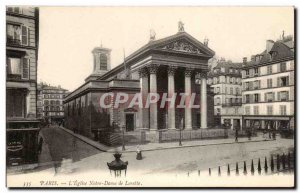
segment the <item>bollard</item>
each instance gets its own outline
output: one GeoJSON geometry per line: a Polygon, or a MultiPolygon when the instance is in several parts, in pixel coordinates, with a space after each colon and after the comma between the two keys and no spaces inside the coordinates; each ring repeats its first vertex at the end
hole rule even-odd
{"type": "Polygon", "coordinates": [[[267,159],[265,156],[265,161],[264,168],[266,174],[268,172],[268,168],[267,159]]]}
{"type": "Polygon", "coordinates": [[[239,171],[238,162],[236,164],[236,175],[239,175],[239,171]]]}
{"type": "Polygon", "coordinates": [[[211,176],[211,168],[209,168],[209,176],[211,176]]]}
{"type": "Polygon", "coordinates": [[[244,161],[244,172],[243,170],[244,175],[247,175],[247,172],[246,161],[244,161]]]}
{"type": "Polygon", "coordinates": [[[230,176],[230,165],[228,163],[227,171],[227,175],[230,176]]]}
{"type": "Polygon", "coordinates": [[[282,159],[282,169],[285,170],[286,169],[285,166],[285,154],[283,152],[282,159]]]}
{"type": "Polygon", "coordinates": [[[218,176],[221,176],[221,169],[219,165],[218,170],[218,176]]]}
{"type": "Polygon", "coordinates": [[[277,165],[277,171],[281,170],[280,169],[280,157],[278,153],[277,156],[277,161],[276,159],[277,165]]]}
{"type": "Polygon", "coordinates": [[[274,162],[273,155],[271,155],[271,171],[273,174],[274,170],[274,162]]]}
{"type": "Polygon", "coordinates": [[[257,167],[258,171],[258,174],[261,175],[261,169],[262,171],[261,167],[260,158],[258,160],[258,169],[257,167]]]}
{"type": "Polygon", "coordinates": [[[254,175],[255,170],[254,169],[254,165],[253,160],[252,158],[251,167],[251,174],[254,175]]]}

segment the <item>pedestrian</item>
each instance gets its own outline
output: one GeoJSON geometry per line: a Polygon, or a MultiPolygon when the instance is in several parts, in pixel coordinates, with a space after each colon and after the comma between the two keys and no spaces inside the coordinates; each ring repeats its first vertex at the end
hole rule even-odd
{"type": "Polygon", "coordinates": [[[267,130],[265,129],[263,129],[263,136],[264,140],[267,140],[266,136],[267,132],[267,130]]]}
{"type": "Polygon", "coordinates": [[[275,139],[276,141],[276,132],[274,128],[272,133],[273,137],[272,135],[274,141],[275,139]]]}
{"type": "Polygon", "coordinates": [[[235,131],[235,142],[238,142],[238,128],[236,128],[235,131]]]}
{"type": "Polygon", "coordinates": [[[137,152],[136,159],[138,160],[142,160],[142,153],[138,145],[137,147],[137,152]]]}
{"type": "Polygon", "coordinates": [[[249,127],[247,131],[248,136],[248,140],[251,140],[251,129],[249,127]]]}
{"type": "Polygon", "coordinates": [[[40,137],[38,144],[38,154],[41,154],[42,150],[43,141],[43,137],[40,137]]]}

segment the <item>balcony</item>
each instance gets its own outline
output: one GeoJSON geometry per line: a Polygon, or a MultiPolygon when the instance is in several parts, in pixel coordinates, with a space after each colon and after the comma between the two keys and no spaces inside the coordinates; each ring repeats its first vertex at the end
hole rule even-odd
{"type": "Polygon", "coordinates": [[[7,44],[10,45],[21,45],[21,40],[17,39],[9,38],[7,38],[7,44]]]}
{"type": "Polygon", "coordinates": [[[227,107],[238,106],[242,106],[242,102],[231,102],[227,103],[224,103],[223,102],[222,107],[227,107]]]}

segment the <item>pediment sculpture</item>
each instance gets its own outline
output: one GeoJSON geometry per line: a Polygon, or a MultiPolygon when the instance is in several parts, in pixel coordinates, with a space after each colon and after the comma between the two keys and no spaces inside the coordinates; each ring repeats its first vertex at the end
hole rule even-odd
{"type": "Polygon", "coordinates": [[[167,50],[171,50],[183,52],[190,53],[201,54],[201,51],[199,49],[185,41],[176,41],[172,43],[162,47],[162,49],[167,50]]]}

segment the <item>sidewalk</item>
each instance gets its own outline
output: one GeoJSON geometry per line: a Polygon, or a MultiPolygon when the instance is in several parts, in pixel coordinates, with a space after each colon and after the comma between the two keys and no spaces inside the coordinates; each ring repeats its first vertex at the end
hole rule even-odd
{"type": "MultiPolygon", "coordinates": [[[[272,140],[266,140],[261,136],[257,136],[259,137],[252,137],[250,141],[246,137],[238,139],[238,142],[235,142],[235,138],[221,139],[209,139],[190,141],[182,141],[182,146],[179,146],[179,141],[175,142],[155,143],[151,143],[143,144],[139,145],[139,149],[142,151],[151,151],[169,149],[182,148],[191,147],[204,146],[217,145],[221,145],[239,143],[249,143],[265,141],[274,141],[272,140]]],[[[83,136],[78,134],[73,133],[72,131],[62,127],[60,127],[61,129],[78,138],[96,148],[100,150],[105,152],[109,152],[113,153],[117,151],[125,153],[130,152],[136,152],[137,146],[138,145],[126,145],[125,143],[125,151],[122,150],[122,146],[118,147],[111,147],[107,146],[83,136]]]]}

